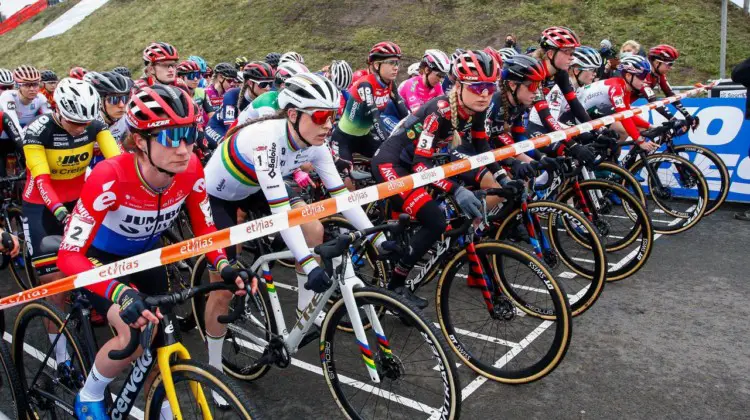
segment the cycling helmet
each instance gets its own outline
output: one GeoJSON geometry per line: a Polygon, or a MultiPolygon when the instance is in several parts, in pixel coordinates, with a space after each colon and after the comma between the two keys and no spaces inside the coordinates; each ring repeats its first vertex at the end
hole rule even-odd
{"type": "Polygon", "coordinates": [[[431,70],[443,73],[448,73],[450,70],[450,60],[445,52],[437,49],[429,49],[425,51],[422,59],[422,63],[426,65],[431,70]]]}
{"type": "Polygon", "coordinates": [[[577,47],[573,55],[573,66],[586,70],[597,70],[603,65],[603,61],[599,52],[594,48],[586,46],[577,47]]]}
{"type": "Polygon", "coordinates": [[[143,87],[134,94],[128,104],[126,114],[126,120],[129,126],[138,131],[148,131],[152,129],[164,129],[173,127],[194,125],[198,114],[197,107],[186,91],[173,86],[156,84],[149,87],[143,87]]]}
{"type": "Polygon", "coordinates": [[[0,70],[0,86],[12,86],[15,84],[14,77],[13,73],[10,70],[2,68],[0,70]]]}
{"type": "Polygon", "coordinates": [[[466,50],[459,48],[457,48],[451,56],[450,58],[451,66],[451,74],[453,73],[453,69],[457,58],[466,51],[466,50]]]}
{"type": "Polygon", "coordinates": [[[293,51],[283,53],[280,57],[277,65],[280,65],[287,62],[296,62],[304,64],[304,59],[301,54],[298,53],[293,51]]]}
{"type": "Polygon", "coordinates": [[[200,73],[200,69],[199,65],[195,62],[190,60],[187,60],[180,63],[177,67],[177,74],[182,75],[192,73],[200,73]]]}
{"type": "Polygon", "coordinates": [[[482,50],[494,59],[497,64],[499,68],[502,68],[503,58],[499,51],[489,46],[482,50]]]}
{"type": "Polygon", "coordinates": [[[131,78],[132,76],[131,72],[130,71],[127,67],[121,66],[117,66],[119,67],[115,67],[112,71],[122,75],[123,76],[127,78],[131,78]]]}
{"type": "Polygon", "coordinates": [[[231,64],[227,63],[219,63],[213,68],[213,73],[217,75],[221,75],[227,78],[232,79],[237,79],[238,75],[238,71],[231,64]]]}
{"type": "Polygon", "coordinates": [[[499,71],[498,65],[492,57],[482,51],[476,50],[469,50],[458,56],[454,63],[453,73],[458,82],[497,82],[499,71]]]}
{"type": "Polygon", "coordinates": [[[512,81],[522,83],[527,81],[534,82],[543,82],[547,76],[547,70],[543,63],[535,58],[527,55],[520,54],[516,54],[505,60],[502,75],[502,81],[512,81]]]}
{"type": "Polygon", "coordinates": [[[39,71],[34,67],[27,65],[22,65],[13,70],[13,77],[16,83],[30,83],[39,82],[41,78],[39,71]]]}
{"type": "MultiPolygon", "coordinates": [[[[254,61],[245,65],[242,72],[242,76],[244,81],[250,80],[254,82],[265,82],[274,80],[274,70],[268,63],[261,61],[254,61]]],[[[285,63],[289,65],[293,63],[285,63]]],[[[298,62],[293,64],[299,64],[298,62]]]]}
{"type": "Polygon", "coordinates": [[[206,72],[208,67],[207,63],[202,57],[193,55],[188,57],[188,60],[191,61],[195,62],[198,66],[200,70],[201,74],[206,72]]]}
{"type": "Polygon", "coordinates": [[[652,60],[658,60],[663,62],[670,63],[676,61],[679,57],[679,52],[673,47],[669,45],[664,44],[658,45],[650,49],[648,53],[648,58],[652,60]]]}
{"type": "Polygon", "coordinates": [[[349,63],[343,60],[334,60],[331,64],[329,70],[329,76],[331,80],[340,90],[344,90],[348,88],[351,84],[353,79],[353,71],[349,63]]]}
{"type": "Polygon", "coordinates": [[[293,108],[306,109],[338,109],[340,105],[340,93],[338,88],[328,79],[320,75],[311,73],[300,73],[286,80],[285,85],[285,89],[281,90],[278,96],[278,103],[280,108],[285,109],[293,108]]]}
{"type": "Polygon", "coordinates": [[[410,65],[407,69],[407,74],[410,76],[415,76],[419,75],[419,70],[421,63],[422,62],[418,62],[410,65]]]}
{"type": "Polygon", "coordinates": [[[288,62],[279,65],[275,72],[275,76],[274,85],[278,88],[288,79],[298,74],[305,73],[310,73],[309,69],[303,64],[295,62],[288,62]]]}
{"type": "Polygon", "coordinates": [[[87,82],[68,77],[61,80],[55,90],[53,96],[54,100],[61,115],[66,119],[76,123],[89,123],[97,118],[99,114],[99,106],[100,96],[91,84],[87,82]]]}
{"type": "Polygon", "coordinates": [[[372,47],[369,53],[368,58],[368,63],[373,63],[373,62],[389,58],[401,58],[402,54],[400,47],[396,44],[392,42],[388,41],[384,41],[376,44],[372,47]]]}
{"type": "Polygon", "coordinates": [[[249,60],[244,56],[237,56],[235,60],[235,66],[238,71],[240,71],[245,65],[249,63],[249,60]]]}
{"type": "Polygon", "coordinates": [[[168,43],[160,42],[153,42],[143,50],[143,59],[145,64],[147,65],[169,60],[178,60],[178,53],[176,48],[168,43]]]}
{"type": "Polygon", "coordinates": [[[273,67],[277,67],[279,65],[280,57],[281,59],[281,54],[277,52],[272,52],[267,54],[264,61],[273,67]]]}
{"type": "Polygon", "coordinates": [[[581,44],[575,32],[570,28],[556,26],[545,29],[542,33],[540,41],[540,46],[546,50],[552,49],[573,48],[579,47],[581,44]]]}
{"type": "Polygon", "coordinates": [[[130,93],[132,86],[132,81],[118,73],[112,72],[104,72],[100,73],[91,71],[84,76],[84,81],[92,85],[101,97],[104,97],[110,95],[124,95],[130,93]]]}
{"type": "Polygon", "coordinates": [[[40,74],[42,83],[43,82],[54,82],[59,80],[58,77],[53,71],[49,70],[43,70],[40,74]]]}
{"type": "Polygon", "coordinates": [[[69,77],[80,80],[83,80],[85,76],[88,72],[87,70],[81,67],[72,67],[69,73],[69,77]]]}
{"type": "Polygon", "coordinates": [[[509,58],[514,55],[518,54],[518,52],[513,48],[508,47],[498,50],[498,51],[504,64],[505,60],[509,58]]]}
{"type": "Polygon", "coordinates": [[[649,62],[646,58],[639,55],[629,55],[622,58],[619,65],[617,66],[617,70],[621,72],[621,74],[629,73],[634,75],[640,79],[646,78],[651,71],[651,66],[649,62]]]}

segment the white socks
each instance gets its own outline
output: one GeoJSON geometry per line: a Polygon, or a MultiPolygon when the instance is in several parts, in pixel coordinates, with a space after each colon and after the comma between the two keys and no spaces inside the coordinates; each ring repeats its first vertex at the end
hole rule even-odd
{"type": "MultiPolygon", "coordinates": [[[[55,357],[56,363],[60,364],[70,359],[69,355],[67,351],[67,339],[65,335],[61,335],[55,346],[55,357]]],[[[54,343],[59,334],[53,333],[47,333],[50,340],[50,343],[54,343]]]]}
{"type": "Polygon", "coordinates": [[[160,420],[173,420],[174,418],[169,401],[165,400],[162,404],[160,412],[160,420]]]}
{"type": "Polygon", "coordinates": [[[95,365],[94,364],[87,378],[83,387],[79,393],[81,402],[92,402],[104,400],[104,393],[108,384],[112,382],[114,378],[107,378],[100,374],[95,365]]]}
{"type": "MultiPolygon", "coordinates": [[[[206,339],[209,357],[209,365],[223,372],[222,361],[222,351],[225,335],[218,337],[213,337],[206,333],[206,339]]],[[[215,402],[220,405],[227,405],[226,401],[214,391],[211,391],[215,402]]],[[[164,407],[162,407],[162,413],[164,413],[164,407]]]]}
{"type": "Polygon", "coordinates": [[[305,285],[308,280],[308,275],[303,273],[296,272],[296,276],[298,281],[298,300],[297,307],[298,311],[302,312],[311,301],[315,293],[314,291],[305,289],[305,285]]]}

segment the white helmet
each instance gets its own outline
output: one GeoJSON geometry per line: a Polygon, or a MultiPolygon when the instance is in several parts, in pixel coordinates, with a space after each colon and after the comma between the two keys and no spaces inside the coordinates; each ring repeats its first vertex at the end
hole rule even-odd
{"type": "Polygon", "coordinates": [[[353,71],[350,65],[346,61],[342,60],[335,60],[331,63],[329,71],[330,78],[337,87],[341,90],[345,90],[351,85],[353,77],[353,71]]]}
{"type": "Polygon", "coordinates": [[[274,84],[278,89],[282,83],[285,83],[287,79],[301,73],[310,73],[309,69],[305,65],[298,62],[286,62],[278,66],[275,72],[275,77],[274,84]]]}
{"type": "Polygon", "coordinates": [[[407,74],[410,76],[417,76],[419,73],[420,62],[418,62],[410,65],[407,69],[407,74]]]}
{"type": "Polygon", "coordinates": [[[98,117],[100,97],[98,93],[90,83],[84,81],[71,78],[63,78],[57,86],[54,92],[54,99],[61,114],[66,119],[78,123],[89,123],[98,117]]]}
{"type": "Polygon", "coordinates": [[[286,80],[284,89],[279,92],[278,99],[278,104],[280,108],[285,109],[291,108],[308,109],[338,109],[340,105],[340,93],[338,88],[328,79],[320,75],[312,73],[300,73],[286,80]]]}
{"type": "Polygon", "coordinates": [[[304,59],[301,54],[298,53],[293,51],[292,51],[282,54],[279,60],[279,65],[289,62],[297,62],[303,64],[304,64],[304,59]]]}
{"type": "Polygon", "coordinates": [[[518,53],[514,48],[510,47],[504,47],[506,48],[502,48],[498,51],[501,56],[503,60],[503,62],[514,55],[518,54],[518,53]]]}
{"type": "Polygon", "coordinates": [[[15,81],[14,80],[13,73],[9,70],[8,69],[0,68],[0,86],[10,86],[14,85],[15,81]]]}
{"type": "Polygon", "coordinates": [[[446,53],[440,50],[436,49],[429,49],[425,51],[423,56],[422,61],[426,66],[432,70],[443,73],[447,74],[450,70],[450,60],[446,53]]]}

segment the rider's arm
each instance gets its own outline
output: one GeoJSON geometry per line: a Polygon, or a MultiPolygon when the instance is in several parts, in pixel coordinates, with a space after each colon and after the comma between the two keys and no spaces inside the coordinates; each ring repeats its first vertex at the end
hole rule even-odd
{"type": "Polygon", "coordinates": [[[580,123],[591,121],[591,118],[588,114],[583,106],[577,98],[575,89],[571,83],[567,72],[558,72],[555,76],[555,81],[562,92],[565,99],[568,103],[573,114],[580,123]]]}
{"type": "MultiPolygon", "coordinates": [[[[101,151],[105,158],[110,158],[118,155],[122,153],[120,146],[114,138],[111,133],[109,129],[102,122],[103,129],[97,133],[95,139],[101,151]]],[[[95,122],[91,124],[95,124],[99,122],[95,122]]]]}
{"type": "MultiPolygon", "coordinates": [[[[645,98],[649,103],[654,102],[658,100],[652,88],[648,86],[644,85],[639,94],[645,98]]],[[[656,108],[657,112],[658,112],[667,119],[669,120],[673,118],[673,115],[666,106],[661,106],[656,108]]],[[[631,95],[631,104],[638,97],[635,95],[631,95]]]]}
{"type": "MultiPolygon", "coordinates": [[[[480,114],[475,116],[472,122],[471,131],[471,138],[474,149],[479,153],[488,152],[492,150],[489,143],[489,137],[486,130],[486,120],[487,118],[485,113],[480,114]]],[[[494,174],[500,171],[501,169],[498,163],[493,161],[493,162],[487,165],[486,166],[490,173],[494,174]]]]}
{"type": "MultiPolygon", "coordinates": [[[[609,89],[608,92],[610,100],[616,112],[622,112],[630,109],[630,103],[625,91],[621,84],[612,84],[609,89]]],[[[651,126],[649,123],[635,114],[632,118],[622,119],[621,123],[629,136],[637,143],[641,143],[643,140],[637,127],[647,128],[651,126]]]]}
{"type": "Polygon", "coordinates": [[[11,91],[4,91],[0,97],[0,110],[9,116],[18,129],[22,132],[22,127],[18,118],[16,110],[16,106],[15,99],[11,91]]]}
{"type": "MultiPolygon", "coordinates": [[[[381,125],[380,117],[380,113],[375,102],[372,86],[367,81],[363,81],[357,88],[357,93],[362,102],[368,108],[372,121],[372,127],[370,132],[375,136],[377,140],[382,142],[388,137],[385,130],[381,125]]],[[[354,101],[358,100],[353,96],[349,99],[354,101]]]]}
{"type": "Polygon", "coordinates": [[[0,132],[5,132],[10,140],[14,142],[20,158],[23,158],[23,139],[19,129],[7,113],[0,111],[1,120],[0,123],[0,132]]]}
{"type": "MultiPolygon", "coordinates": [[[[659,79],[659,83],[660,87],[664,93],[667,97],[674,96],[674,93],[665,75],[660,75],[659,79]]],[[[690,114],[681,102],[679,100],[672,103],[672,104],[684,117],[690,116],[690,114]]]]}
{"type": "MultiPolygon", "coordinates": [[[[433,162],[432,158],[434,151],[434,145],[435,135],[438,133],[441,122],[450,121],[450,109],[448,108],[442,111],[446,115],[444,120],[438,115],[441,111],[437,110],[427,115],[424,120],[423,125],[423,130],[417,140],[412,165],[412,169],[416,172],[421,172],[429,169],[433,167],[433,162]]],[[[454,182],[446,178],[442,180],[431,183],[444,191],[451,193],[457,186],[454,182]]]]}
{"type": "Polygon", "coordinates": [[[43,121],[47,121],[50,117],[45,115],[39,117],[28,126],[23,142],[23,152],[25,156],[27,166],[34,180],[34,183],[44,201],[47,208],[53,213],[63,205],[52,185],[49,164],[47,159],[45,146],[40,138],[48,130],[43,121]]]}
{"type": "Polygon", "coordinates": [[[391,96],[392,100],[395,105],[399,115],[399,119],[403,119],[409,114],[409,110],[406,105],[404,100],[397,89],[392,89],[391,96]]]}
{"type": "MultiPolygon", "coordinates": [[[[65,230],[63,240],[59,249],[57,267],[66,275],[74,275],[88,270],[97,266],[85,256],[110,208],[115,210],[119,204],[119,199],[124,192],[120,191],[117,170],[106,160],[101,162],[96,166],[87,179],[81,192],[81,196],[72,213],[70,220],[65,230]]],[[[86,287],[91,292],[116,302],[119,296],[127,286],[112,278],[86,287]]]]}

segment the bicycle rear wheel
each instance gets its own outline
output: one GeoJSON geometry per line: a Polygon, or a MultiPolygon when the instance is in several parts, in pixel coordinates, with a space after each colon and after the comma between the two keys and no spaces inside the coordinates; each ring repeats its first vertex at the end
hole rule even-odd
{"type": "Polygon", "coordinates": [[[666,154],[656,154],[637,161],[629,169],[644,187],[648,203],[649,216],[653,223],[656,231],[663,234],[674,234],[686,231],[699,222],[706,210],[708,201],[708,186],[702,173],[696,166],[679,156],[666,154]],[[656,177],[650,177],[646,164],[652,169],[656,177]]]}
{"type": "Polygon", "coordinates": [[[710,215],[714,212],[725,202],[729,192],[730,186],[730,175],[725,163],[718,155],[706,147],[689,144],[681,145],[673,146],[673,150],[681,157],[690,161],[699,169],[706,179],[709,187],[709,201],[704,216],[710,215]]]}
{"type": "Polygon", "coordinates": [[[466,249],[461,250],[446,266],[439,279],[437,296],[438,320],[443,333],[454,352],[464,363],[480,375],[499,382],[511,384],[528,383],[542,378],[554,370],[563,359],[569,346],[572,332],[572,317],[565,293],[543,264],[524,251],[502,242],[491,241],[475,244],[476,255],[491,289],[468,287],[465,279],[469,273],[472,258],[466,249]]]}
{"type": "Polygon", "coordinates": [[[11,207],[7,208],[9,226],[5,226],[7,230],[18,238],[21,251],[19,255],[11,260],[8,266],[11,276],[18,285],[21,290],[27,290],[37,285],[36,277],[31,275],[35,273],[31,265],[31,258],[25,243],[24,222],[23,214],[20,208],[16,207],[11,207]]]}
{"type": "Polygon", "coordinates": [[[446,344],[435,329],[418,309],[390,291],[369,287],[354,290],[354,298],[357,306],[363,314],[368,306],[386,308],[388,314],[379,319],[385,336],[380,336],[372,329],[366,330],[368,343],[361,343],[351,334],[340,331],[337,327],[347,312],[343,299],[336,301],[328,313],[321,328],[320,353],[324,377],[335,400],[347,417],[359,419],[382,419],[387,418],[410,419],[425,416],[446,419],[459,419],[461,403],[461,389],[455,363],[446,344]],[[373,382],[368,373],[370,368],[375,368],[380,378],[380,383],[373,382]]]}
{"type": "MultiPolygon", "coordinates": [[[[233,380],[209,365],[192,360],[179,360],[171,364],[170,369],[175,389],[183,419],[205,419],[209,415],[215,419],[256,419],[260,418],[257,408],[251,402],[239,385],[233,380]],[[197,383],[202,389],[209,408],[209,413],[203,413],[190,387],[197,383]],[[221,396],[227,402],[228,407],[218,407],[214,401],[212,391],[221,396]]],[[[145,414],[144,418],[150,420],[160,420],[162,402],[167,400],[162,374],[156,378],[146,399],[145,414]]]]}
{"type": "MultiPolygon", "coordinates": [[[[0,374],[0,412],[4,413],[12,418],[25,419],[29,413],[23,385],[20,379],[9,348],[4,337],[0,337],[0,364],[2,371],[0,374]]],[[[5,322],[3,313],[0,311],[0,333],[4,336],[4,330],[5,322]]]]}

